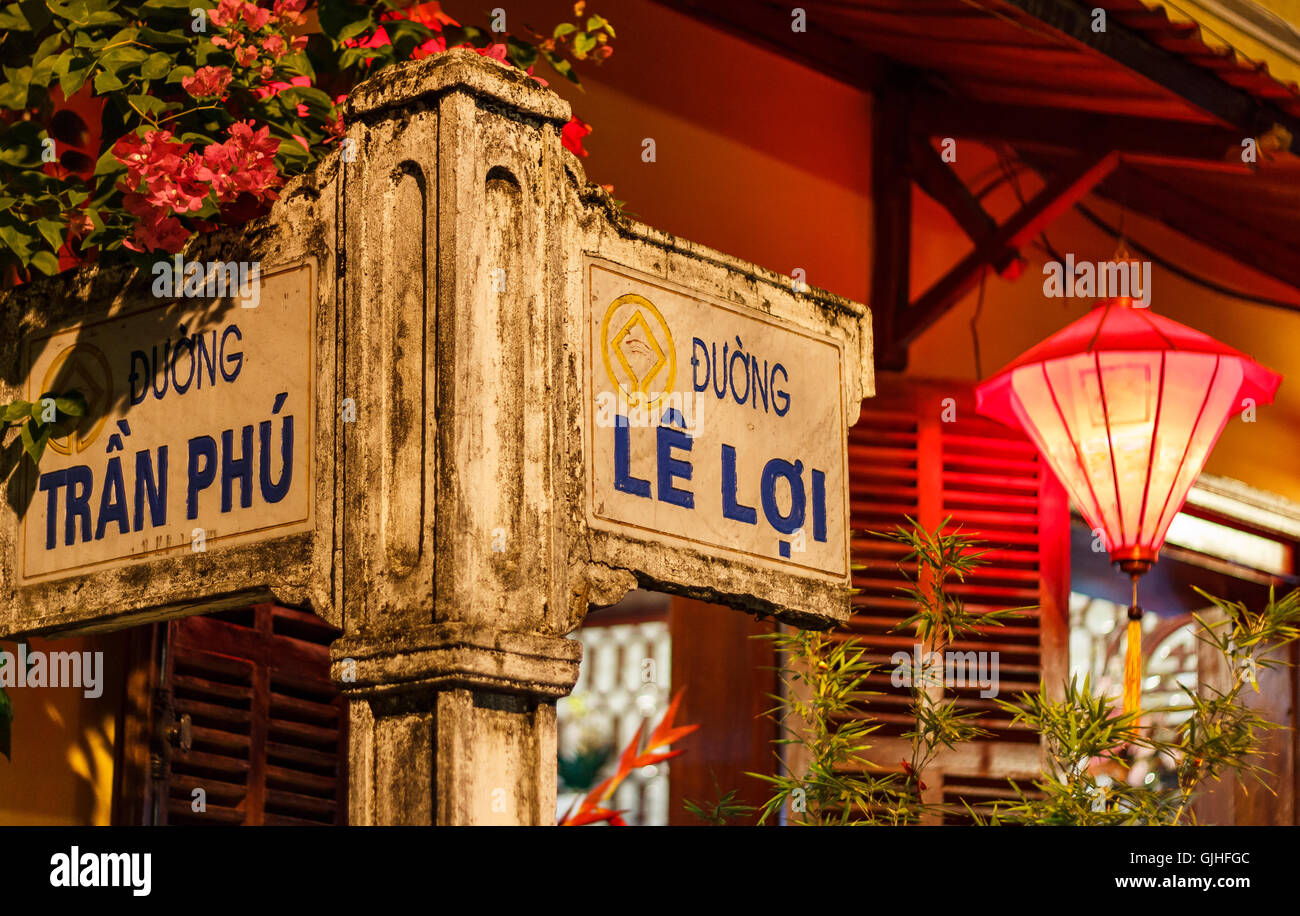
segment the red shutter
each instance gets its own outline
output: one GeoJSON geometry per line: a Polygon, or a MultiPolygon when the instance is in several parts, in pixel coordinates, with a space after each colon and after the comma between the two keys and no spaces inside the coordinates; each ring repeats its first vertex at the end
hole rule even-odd
{"type": "MultiPolygon", "coordinates": [[[[865,568],[855,574],[856,595],[851,630],[871,647],[880,672],[873,679],[869,712],[885,725],[873,735],[872,760],[891,768],[910,757],[909,743],[900,737],[910,727],[908,688],[892,686],[893,652],[912,652],[915,641],[910,633],[890,631],[912,611],[897,589],[905,583],[897,564],[904,548],[867,533],[891,530],[911,516],[931,531],[950,515],[952,524],[987,542],[990,563],[955,590],[973,611],[1036,605],[1026,616],[950,647],[957,651],[998,651],[1000,699],[1037,688],[1041,679],[1053,687],[1063,681],[1068,663],[1069,516],[1065,493],[1025,438],[974,413],[971,385],[962,382],[926,381],[881,374],[876,397],[863,402],[861,419],[848,435],[854,560],[865,568]]],[[[974,803],[1008,795],[1006,778],[1024,780],[1039,773],[1040,748],[1035,734],[1017,727],[975,686],[950,691],[963,706],[981,713],[980,724],[994,736],[941,754],[927,774],[927,800],[974,803]]]]}
{"type": "Polygon", "coordinates": [[[265,604],[239,610],[192,617],[132,630],[132,656],[122,717],[115,810],[115,824],[248,825],[321,825],[346,823],[347,759],[346,709],[337,686],[330,680],[328,647],[339,633],[312,613],[265,604]],[[206,810],[194,811],[198,789],[206,810]]]}

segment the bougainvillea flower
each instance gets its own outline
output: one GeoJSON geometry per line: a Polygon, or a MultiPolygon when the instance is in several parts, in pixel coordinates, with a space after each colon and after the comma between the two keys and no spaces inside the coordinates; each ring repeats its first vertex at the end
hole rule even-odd
{"type": "Polygon", "coordinates": [[[208,12],[208,18],[216,26],[225,27],[234,23],[239,17],[243,4],[242,0],[220,0],[218,6],[208,12]]]}
{"type": "Polygon", "coordinates": [[[241,9],[241,17],[251,30],[257,31],[267,25],[271,17],[271,10],[263,8],[252,2],[244,2],[241,9]]]}
{"type": "Polygon", "coordinates": [[[278,21],[285,24],[300,24],[305,18],[303,11],[306,5],[306,0],[275,0],[272,9],[273,17],[278,21]]]}
{"type": "Polygon", "coordinates": [[[210,183],[219,203],[230,202],[241,193],[248,193],[261,202],[273,201],[278,196],[273,192],[282,182],[275,164],[275,155],[279,148],[279,141],[269,136],[269,125],[254,132],[251,122],[237,122],[229,129],[229,138],[225,143],[209,145],[203,152],[203,164],[206,168],[210,183]]]}
{"type": "Polygon", "coordinates": [[[124,207],[138,219],[131,237],[122,243],[128,248],[138,252],[161,250],[174,253],[181,250],[190,235],[190,231],[184,227],[178,219],[169,215],[166,209],[151,205],[142,194],[128,193],[124,197],[124,207]]]}
{"type": "Polygon", "coordinates": [[[203,99],[222,96],[230,83],[232,78],[231,70],[226,67],[205,66],[198,69],[193,76],[182,78],[181,83],[183,89],[196,99],[203,99]]]}
{"type": "Polygon", "coordinates": [[[459,23],[443,12],[438,2],[427,2],[414,5],[404,11],[407,19],[422,24],[435,31],[441,31],[441,26],[445,24],[459,27],[459,23]]]}
{"type": "Polygon", "coordinates": [[[303,76],[295,76],[289,81],[276,81],[268,82],[265,86],[253,88],[254,94],[260,99],[266,99],[294,86],[311,86],[311,77],[303,76]]]}
{"type": "Polygon", "coordinates": [[[563,126],[561,138],[564,147],[580,157],[586,157],[589,153],[583,148],[582,139],[592,132],[592,128],[576,116],[571,116],[570,121],[563,126]]]}
{"type": "Polygon", "coordinates": [[[278,61],[288,51],[288,46],[281,34],[273,33],[262,42],[262,50],[278,61]]]}
{"type": "Polygon", "coordinates": [[[444,38],[440,36],[435,36],[413,49],[411,55],[412,60],[420,60],[446,50],[446,43],[444,38]]]}

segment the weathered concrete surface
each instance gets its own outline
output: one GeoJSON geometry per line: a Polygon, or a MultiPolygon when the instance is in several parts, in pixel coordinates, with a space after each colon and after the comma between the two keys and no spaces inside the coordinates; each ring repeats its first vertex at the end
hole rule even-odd
{"type": "MultiPolygon", "coordinates": [[[[254,258],[276,264],[312,257],[318,264],[318,384],[315,533],[17,589],[7,562],[0,570],[0,630],[5,634],[99,629],[268,598],[310,608],[346,632],[333,648],[333,673],[350,701],[351,823],[551,823],[555,799],[555,699],[569,691],[577,677],[578,644],[566,639],[591,606],[610,605],[637,584],[820,626],[848,617],[848,582],[805,576],[586,526],[584,462],[584,261],[592,254],[835,339],[845,354],[839,382],[847,426],[873,388],[869,315],[865,308],[817,291],[792,293],[789,279],[624,219],[559,140],[568,105],[517,71],[470,52],[454,51],[382,74],[359,87],[349,103],[348,136],[356,155],[291,184],[268,218],[243,233],[203,240],[221,259],[254,258]],[[344,398],[355,400],[356,422],[339,422],[344,398]]],[[[0,400],[18,390],[17,340],[31,328],[122,307],[121,280],[92,272],[17,292],[1,299],[0,400]]],[[[0,522],[0,555],[12,557],[17,524],[9,513],[0,522]]]]}

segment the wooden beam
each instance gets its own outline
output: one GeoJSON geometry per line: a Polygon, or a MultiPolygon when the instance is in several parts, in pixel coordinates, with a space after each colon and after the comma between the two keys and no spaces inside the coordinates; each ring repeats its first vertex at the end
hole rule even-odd
{"type": "MultiPolygon", "coordinates": [[[[909,166],[910,173],[924,192],[947,210],[971,240],[978,245],[997,231],[997,224],[951,168],[934,149],[927,138],[918,135],[913,137],[909,166]]],[[[993,267],[1003,276],[1011,269],[1018,259],[1018,252],[1010,251],[993,267]]]]}
{"type": "Polygon", "coordinates": [[[895,326],[908,304],[910,292],[911,183],[907,168],[911,135],[907,125],[908,93],[896,83],[880,87],[872,101],[871,169],[873,220],[870,303],[872,315],[876,364],[879,369],[901,371],[906,365],[906,349],[897,345],[895,326]]]}
{"type": "Polygon", "coordinates": [[[1119,161],[1119,154],[1113,151],[1083,159],[1050,183],[993,234],[977,247],[908,308],[894,329],[894,339],[901,346],[914,340],[953,306],[977,283],[984,268],[1004,257],[1006,252],[1023,246],[1115,169],[1119,161]]]}
{"type": "Polygon", "coordinates": [[[995,232],[998,224],[984,209],[925,137],[917,136],[911,144],[910,172],[923,191],[948,211],[972,240],[978,242],[995,232]]]}
{"type": "Polygon", "coordinates": [[[1101,53],[1154,83],[1173,92],[1195,106],[1250,136],[1257,136],[1275,123],[1281,124],[1295,136],[1300,136],[1300,119],[1287,114],[1275,106],[1257,99],[1247,92],[1232,86],[1210,73],[1171,53],[1156,46],[1121,24],[1115,16],[1108,17],[1104,32],[1093,32],[1090,5],[1074,0],[999,0],[1004,4],[1027,14],[1074,41],[1101,53]]]}
{"type": "Polygon", "coordinates": [[[1240,160],[1242,133],[1196,123],[1095,114],[1083,111],[989,103],[948,96],[933,92],[920,92],[913,97],[911,126],[918,136],[963,138],[993,143],[1002,142],[1025,148],[1077,154],[1088,152],[1119,150],[1125,160],[1250,173],[1251,165],[1240,160]]]}

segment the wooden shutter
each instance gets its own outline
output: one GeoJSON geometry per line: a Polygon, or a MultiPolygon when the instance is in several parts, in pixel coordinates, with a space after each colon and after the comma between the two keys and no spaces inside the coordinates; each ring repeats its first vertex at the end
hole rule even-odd
{"type": "Polygon", "coordinates": [[[325,825],[346,823],[346,712],[340,693],[329,677],[328,645],[340,634],[311,613],[265,604],[240,610],[182,619],[160,626],[166,638],[160,651],[158,638],[136,640],[151,656],[138,659],[137,678],[128,677],[128,705],[126,726],[119,786],[123,786],[119,822],[194,825],[325,825]],[[205,792],[206,811],[196,813],[192,806],[195,788],[205,792]],[[179,747],[182,722],[187,715],[191,747],[179,747]],[[147,703],[139,701],[145,684],[151,682],[147,703]],[[145,776],[138,772],[143,762],[149,769],[145,776]]]}
{"type": "MultiPolygon", "coordinates": [[[[1039,609],[977,639],[956,643],[954,651],[999,651],[999,698],[1037,688],[1041,677],[1053,690],[1064,678],[1068,662],[1069,518],[1065,493],[1025,437],[974,414],[972,386],[961,382],[918,380],[881,373],[877,397],[864,401],[861,418],[848,437],[854,560],[865,568],[855,574],[854,613],[849,630],[868,644],[880,668],[870,687],[881,695],[870,697],[867,709],[884,726],[873,735],[872,760],[894,769],[911,756],[909,743],[900,736],[910,728],[908,688],[891,685],[892,653],[913,651],[913,634],[892,629],[913,610],[897,591],[905,582],[898,565],[903,547],[865,533],[892,530],[910,515],[931,531],[945,519],[987,542],[990,563],[955,590],[973,611],[1032,605],[1039,609]]],[[[925,774],[927,801],[976,804],[1010,796],[1006,779],[1026,780],[1040,772],[1040,751],[1037,735],[1017,727],[976,687],[952,690],[962,707],[980,712],[979,724],[993,736],[943,753],[925,774]]]]}

